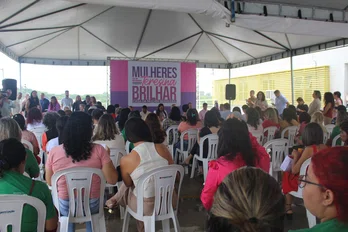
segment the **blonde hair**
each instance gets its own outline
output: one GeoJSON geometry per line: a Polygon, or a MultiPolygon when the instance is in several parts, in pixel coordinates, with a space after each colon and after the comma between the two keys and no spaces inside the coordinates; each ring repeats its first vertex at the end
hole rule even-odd
{"type": "Polygon", "coordinates": [[[318,112],[320,111],[316,112],[312,115],[311,120],[311,122],[314,122],[319,124],[320,125],[324,125],[324,117],[322,113],[323,112],[318,112]]]}
{"type": "Polygon", "coordinates": [[[112,116],[108,114],[103,114],[100,118],[97,125],[96,129],[95,134],[92,138],[93,141],[102,140],[102,141],[109,140],[115,140],[116,138],[116,134],[119,134],[115,123],[112,116]]]}
{"type": "Polygon", "coordinates": [[[277,115],[276,111],[272,108],[267,108],[264,113],[264,117],[268,117],[266,118],[268,119],[275,123],[279,123],[278,115],[277,115]]]}
{"type": "Polygon", "coordinates": [[[275,179],[265,172],[260,169],[252,167],[243,167],[229,174],[220,185],[215,195],[213,205],[211,211],[212,215],[217,221],[211,221],[207,224],[215,229],[208,228],[208,231],[235,231],[248,232],[271,231],[282,231],[283,229],[284,198],[279,185],[275,179]],[[219,225],[218,219],[224,226],[219,225]]]}
{"type": "Polygon", "coordinates": [[[18,139],[16,140],[21,141],[22,134],[22,130],[20,128],[18,124],[14,119],[8,118],[1,118],[0,121],[0,141],[11,138],[18,139]]]}

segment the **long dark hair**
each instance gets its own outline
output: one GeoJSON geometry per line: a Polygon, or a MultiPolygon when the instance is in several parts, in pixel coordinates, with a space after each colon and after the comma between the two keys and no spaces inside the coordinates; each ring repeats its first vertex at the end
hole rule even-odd
{"type": "Polygon", "coordinates": [[[120,115],[118,123],[119,129],[122,131],[124,127],[127,120],[128,120],[128,116],[130,112],[131,112],[129,108],[124,108],[123,110],[122,108],[120,115]]]}
{"type": "Polygon", "coordinates": [[[36,90],[33,90],[30,95],[29,101],[31,102],[29,103],[35,103],[36,105],[40,105],[38,95],[36,90]],[[35,92],[36,93],[36,97],[33,97],[33,93],[35,92]]]}
{"type": "Polygon", "coordinates": [[[8,139],[2,140],[0,143],[0,178],[2,178],[5,171],[11,170],[12,169],[18,168],[21,163],[26,160],[26,150],[24,146],[21,142],[14,138],[10,138],[8,139]]]}
{"type": "Polygon", "coordinates": [[[166,116],[167,116],[164,106],[162,103],[160,103],[157,108],[156,112],[157,116],[160,116],[160,113],[162,113],[166,116]],[[163,107],[163,111],[160,110],[161,105],[163,107]]]}
{"type": "Polygon", "coordinates": [[[247,166],[255,166],[255,155],[253,151],[248,129],[246,123],[235,118],[233,118],[225,121],[222,126],[218,133],[219,140],[218,147],[218,158],[223,156],[228,159],[232,160],[240,153],[247,166]]]}
{"type": "Polygon", "coordinates": [[[21,114],[15,114],[13,117],[13,118],[18,124],[22,131],[26,130],[25,119],[23,115],[21,114]]]}
{"type": "Polygon", "coordinates": [[[325,92],[324,96],[324,100],[325,106],[329,104],[327,103],[331,103],[331,108],[334,108],[335,106],[334,97],[332,93],[330,92],[325,92]]]}
{"type": "Polygon", "coordinates": [[[255,128],[256,131],[257,129],[260,124],[260,116],[256,109],[250,107],[246,110],[247,118],[247,124],[255,128]]]}
{"type": "Polygon", "coordinates": [[[132,143],[143,142],[153,142],[153,140],[151,132],[147,124],[140,118],[131,118],[126,122],[125,129],[126,139],[132,143]]]}
{"type": "Polygon", "coordinates": [[[258,99],[258,95],[261,94],[262,96],[261,97],[261,101],[265,101],[265,96],[264,92],[260,91],[259,91],[256,96],[257,100],[258,99]]]}
{"type": "Polygon", "coordinates": [[[73,112],[64,128],[63,137],[63,142],[66,155],[71,157],[74,162],[78,162],[82,160],[87,160],[90,158],[92,147],[91,139],[93,131],[92,126],[92,121],[91,116],[83,112],[73,112]]]}
{"type": "Polygon", "coordinates": [[[204,118],[204,126],[209,128],[212,127],[219,127],[220,122],[219,121],[219,120],[216,114],[214,113],[216,112],[211,111],[207,111],[204,118]]]}
{"type": "Polygon", "coordinates": [[[50,112],[46,113],[43,120],[43,124],[46,126],[47,130],[46,132],[47,140],[48,141],[54,138],[58,137],[58,132],[56,126],[56,122],[59,118],[60,117],[58,113],[54,112],[50,112]]]}
{"type": "Polygon", "coordinates": [[[163,130],[157,115],[153,113],[150,113],[146,118],[146,120],[145,121],[148,126],[150,130],[152,135],[153,141],[155,144],[159,144],[163,143],[166,137],[166,132],[163,130]]]}
{"type": "Polygon", "coordinates": [[[321,126],[317,123],[314,122],[307,124],[302,135],[302,141],[304,146],[318,145],[323,144],[324,135],[323,134],[323,130],[321,126]]]}
{"type": "Polygon", "coordinates": [[[55,100],[55,105],[59,104],[58,103],[57,98],[54,96],[51,97],[51,100],[50,105],[52,110],[54,106],[54,104],[53,106],[52,100],[55,100]]]}
{"type": "Polygon", "coordinates": [[[174,106],[174,108],[173,106],[169,115],[169,118],[174,121],[179,121],[181,120],[181,116],[180,109],[178,107],[174,106]]]}
{"type": "Polygon", "coordinates": [[[196,125],[198,120],[197,121],[198,115],[196,112],[198,112],[194,109],[189,109],[186,114],[187,120],[188,121],[186,121],[189,125],[194,126],[196,125]]]}
{"type": "Polygon", "coordinates": [[[292,120],[298,121],[295,119],[297,119],[296,112],[295,112],[291,109],[290,108],[286,108],[285,110],[284,108],[283,115],[283,119],[288,122],[288,123],[292,125],[292,120]]]}
{"type": "Polygon", "coordinates": [[[58,138],[59,144],[62,144],[63,142],[63,134],[64,136],[63,132],[66,124],[69,118],[68,116],[63,116],[58,119],[57,118],[56,124],[56,128],[58,132],[58,138]]]}

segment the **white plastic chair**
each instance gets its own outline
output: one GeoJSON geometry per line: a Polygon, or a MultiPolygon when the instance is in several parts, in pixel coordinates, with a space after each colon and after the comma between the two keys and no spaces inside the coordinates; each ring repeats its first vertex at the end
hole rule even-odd
{"type": "Polygon", "coordinates": [[[173,159],[174,157],[174,145],[177,143],[178,139],[178,126],[176,125],[172,126],[170,126],[166,131],[167,137],[166,137],[168,149],[170,152],[172,156],[173,159]],[[172,137],[172,141],[170,144],[170,137],[172,137]]]}
{"type": "Polygon", "coordinates": [[[33,146],[29,141],[22,139],[21,142],[23,145],[33,153],[34,149],[33,151],[33,146]]]}
{"type": "Polygon", "coordinates": [[[46,130],[46,128],[45,128],[39,127],[41,128],[35,128],[31,130],[32,134],[33,132],[38,141],[40,149],[42,149],[42,138],[43,134],[46,130]]]}
{"type": "MultiPolygon", "coordinates": [[[[182,133],[180,137],[180,148],[176,149],[175,158],[174,156],[175,163],[178,163],[180,161],[184,161],[188,156],[192,149],[192,148],[197,141],[198,131],[197,129],[190,129],[183,132],[182,133]],[[185,149],[184,142],[184,138],[186,134],[187,138],[187,149],[185,149]]],[[[185,170],[185,174],[189,173],[188,172],[188,168],[186,166],[185,170]]]]}
{"type": "Polygon", "coordinates": [[[341,145],[337,145],[337,140],[340,139],[340,135],[338,135],[335,137],[334,138],[332,141],[332,147],[340,146],[344,146],[344,142],[341,142],[341,145]]]}
{"type": "Polygon", "coordinates": [[[325,125],[325,127],[327,131],[329,134],[328,138],[329,137],[331,137],[331,135],[333,131],[333,130],[335,127],[335,125],[331,124],[327,124],[329,125],[325,125]]]}
{"type": "Polygon", "coordinates": [[[265,136],[264,141],[266,143],[274,139],[276,133],[278,129],[276,126],[270,126],[272,127],[268,127],[264,129],[264,134],[268,133],[267,134],[267,136],[265,136]]]}
{"type": "Polygon", "coordinates": [[[263,132],[261,133],[253,133],[252,135],[257,139],[258,143],[262,146],[263,144],[264,136],[263,132]]]}
{"type": "Polygon", "coordinates": [[[270,167],[269,174],[277,180],[278,180],[278,172],[282,171],[280,168],[285,156],[288,154],[288,149],[289,141],[286,139],[277,139],[270,141],[265,144],[264,147],[268,153],[270,149],[272,153],[271,156],[271,163],[270,167]]]}
{"type": "Polygon", "coordinates": [[[208,171],[208,162],[211,160],[217,159],[218,136],[215,134],[209,134],[211,135],[207,135],[200,139],[199,147],[200,147],[199,155],[195,154],[193,158],[193,161],[191,173],[191,178],[195,177],[194,176],[195,170],[198,163],[198,160],[202,162],[203,162],[203,167],[204,181],[205,183],[208,171]],[[204,143],[207,139],[208,143],[208,151],[207,158],[203,158],[203,153],[204,143]]]}
{"type": "Polygon", "coordinates": [[[289,142],[288,147],[293,147],[295,144],[295,138],[297,133],[299,129],[299,127],[297,126],[291,126],[286,128],[282,131],[281,136],[282,139],[287,139],[289,142]],[[285,135],[287,131],[288,133],[288,138],[285,138],[285,135]]]}
{"type": "Polygon", "coordinates": [[[122,232],[128,232],[129,223],[131,214],[135,219],[144,222],[144,226],[145,232],[155,232],[155,221],[162,221],[163,231],[168,232],[170,231],[170,220],[172,218],[175,232],[180,232],[180,227],[179,222],[177,217],[177,213],[179,200],[181,186],[184,174],[184,168],[179,165],[168,165],[170,166],[161,167],[153,170],[145,174],[140,178],[138,182],[136,196],[137,194],[137,211],[135,212],[127,206],[123,224],[122,232]],[[143,202],[144,204],[143,198],[144,188],[146,184],[150,179],[153,179],[155,187],[155,197],[154,208],[153,212],[151,216],[144,216],[143,209],[144,207],[143,202]],[[179,182],[177,195],[178,199],[175,211],[173,205],[173,194],[177,173],[181,174],[180,175],[180,182],[179,182]]]}
{"type": "MultiPolygon", "coordinates": [[[[316,224],[316,217],[309,212],[311,211],[306,210],[307,217],[308,221],[309,227],[310,228],[314,227],[316,224]]],[[[300,176],[302,176],[306,175],[306,172],[308,167],[311,162],[311,158],[308,158],[302,165],[300,171],[300,176]]],[[[290,194],[295,197],[303,199],[303,194],[302,196],[303,189],[299,187],[297,192],[293,191],[288,194],[290,194]]]]}
{"type": "Polygon", "coordinates": [[[16,195],[11,194],[7,195],[0,195],[0,231],[6,232],[8,226],[12,225],[12,232],[21,232],[22,211],[25,204],[29,205],[35,208],[37,212],[38,217],[37,218],[37,232],[44,232],[45,230],[46,211],[46,207],[42,201],[34,197],[25,195],[16,195]]]}
{"type": "MultiPolygon", "coordinates": [[[[110,148],[110,157],[112,161],[115,168],[117,168],[120,164],[120,159],[124,156],[126,155],[126,151],[122,149],[114,149],[110,148]]],[[[114,185],[113,185],[106,183],[106,188],[112,189],[113,187],[117,187],[118,191],[119,190],[121,185],[123,182],[121,181],[119,182],[118,182],[114,185]]],[[[120,216],[122,220],[124,217],[124,208],[122,207],[120,207],[120,216]]]]}
{"type": "Polygon", "coordinates": [[[327,144],[326,143],[329,137],[330,136],[328,132],[326,134],[324,131],[323,136],[323,144],[327,144]]]}
{"type": "Polygon", "coordinates": [[[131,152],[130,143],[131,145],[130,141],[127,140],[126,142],[125,149],[127,154],[129,154],[131,152]]]}
{"type": "Polygon", "coordinates": [[[81,167],[77,167],[68,169],[55,173],[52,177],[52,194],[53,200],[55,207],[59,210],[59,204],[57,184],[58,180],[62,177],[65,177],[69,196],[69,216],[59,216],[60,228],[60,232],[64,232],[68,231],[68,223],[83,223],[91,221],[92,227],[94,232],[105,232],[106,230],[105,220],[103,206],[104,208],[104,198],[105,184],[106,182],[103,174],[100,169],[81,167]],[[100,177],[100,190],[99,213],[97,214],[91,215],[89,202],[90,196],[90,192],[92,184],[92,177],[94,174],[96,178],[100,177]]]}

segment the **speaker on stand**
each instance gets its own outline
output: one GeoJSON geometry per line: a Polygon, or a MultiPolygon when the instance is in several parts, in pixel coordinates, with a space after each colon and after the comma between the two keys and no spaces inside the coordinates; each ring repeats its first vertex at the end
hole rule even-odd
{"type": "Polygon", "coordinates": [[[3,79],[2,82],[3,89],[1,90],[6,91],[11,90],[11,95],[7,97],[11,100],[16,100],[17,98],[17,80],[13,79],[3,79]]]}
{"type": "Polygon", "coordinates": [[[226,100],[229,100],[230,107],[231,105],[231,101],[235,100],[236,98],[236,85],[234,84],[227,84],[225,90],[225,96],[226,100]]]}

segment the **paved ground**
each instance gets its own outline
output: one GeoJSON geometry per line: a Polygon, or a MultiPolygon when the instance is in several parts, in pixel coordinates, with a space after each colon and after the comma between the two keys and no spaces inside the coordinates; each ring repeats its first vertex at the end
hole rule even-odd
{"type": "MultiPolygon", "coordinates": [[[[199,196],[201,191],[203,180],[200,176],[193,179],[189,179],[188,176],[185,176],[181,195],[182,199],[179,206],[180,207],[178,216],[179,218],[179,222],[183,232],[204,232],[206,215],[206,211],[200,211],[199,208],[200,203],[199,196]]],[[[285,218],[285,227],[284,231],[286,232],[291,229],[307,228],[308,226],[304,206],[303,208],[302,203],[299,199],[298,201],[294,202],[299,205],[294,207],[294,216],[293,221],[287,221],[285,218]]],[[[106,221],[107,231],[122,231],[122,221],[119,216],[119,210],[114,214],[110,214],[107,212],[105,213],[106,221]]],[[[135,220],[132,218],[129,229],[129,232],[136,232],[135,220]]],[[[161,223],[156,223],[156,231],[162,231],[161,223]]],[[[78,231],[84,231],[84,228],[78,231]]]]}

